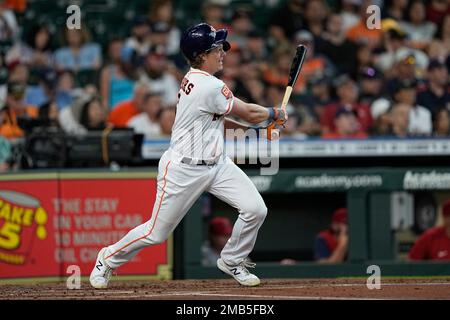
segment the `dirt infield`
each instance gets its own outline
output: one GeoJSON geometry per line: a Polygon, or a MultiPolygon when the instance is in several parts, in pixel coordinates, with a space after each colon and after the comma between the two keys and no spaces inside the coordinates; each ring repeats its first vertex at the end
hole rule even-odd
{"type": "Polygon", "coordinates": [[[87,282],[82,282],[81,289],[77,290],[67,290],[65,283],[15,284],[17,285],[5,284],[0,285],[0,299],[12,300],[19,299],[77,299],[82,300],[103,299],[131,300],[135,299],[164,300],[240,300],[244,299],[265,300],[343,299],[347,300],[358,299],[441,299],[450,300],[450,278],[443,279],[382,279],[381,289],[368,290],[365,279],[269,279],[263,280],[261,286],[254,288],[241,287],[232,280],[183,280],[161,281],[113,281],[107,290],[92,290],[87,282]]]}

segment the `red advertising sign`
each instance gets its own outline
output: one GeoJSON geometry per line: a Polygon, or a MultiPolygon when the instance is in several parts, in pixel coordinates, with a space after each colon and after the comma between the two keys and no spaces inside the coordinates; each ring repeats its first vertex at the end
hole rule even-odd
{"type": "Polygon", "coordinates": [[[52,199],[57,198],[57,180],[38,180],[34,181],[0,181],[0,278],[7,278],[43,276],[59,276],[61,267],[54,261],[55,241],[53,236],[55,232],[53,221],[55,215],[52,209],[52,199]]]}
{"type": "MultiPolygon", "coordinates": [[[[82,275],[88,276],[92,269],[98,252],[101,248],[117,241],[133,228],[150,219],[156,195],[156,180],[152,178],[134,178],[120,173],[116,179],[113,173],[106,176],[82,174],[76,176],[63,174],[59,179],[16,181],[0,181],[0,278],[43,277],[54,277],[67,276],[66,271],[68,266],[75,265],[79,267],[82,275]]],[[[145,249],[131,261],[117,270],[117,275],[152,275],[163,278],[171,278],[171,247],[166,242],[145,249]]]]}

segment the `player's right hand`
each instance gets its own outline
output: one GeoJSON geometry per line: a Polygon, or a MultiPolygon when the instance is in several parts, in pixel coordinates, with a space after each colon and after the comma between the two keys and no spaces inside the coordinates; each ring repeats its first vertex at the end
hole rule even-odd
{"type": "Polygon", "coordinates": [[[272,120],[278,124],[279,125],[284,125],[288,118],[288,115],[286,111],[282,108],[277,108],[273,107],[269,113],[269,119],[272,120]]]}

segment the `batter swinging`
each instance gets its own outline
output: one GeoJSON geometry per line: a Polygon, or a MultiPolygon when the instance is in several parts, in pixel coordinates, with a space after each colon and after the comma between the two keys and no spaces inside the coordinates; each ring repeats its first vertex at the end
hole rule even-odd
{"type": "Polygon", "coordinates": [[[160,158],[157,181],[157,194],[152,215],[149,221],[136,227],[116,243],[100,250],[94,267],[90,276],[90,284],[96,288],[106,288],[113,270],[128,262],[144,248],[165,241],[201,194],[206,191],[238,209],[239,215],[234,225],[231,237],[223,249],[217,263],[218,268],[244,286],[256,286],[260,284],[259,278],[248,271],[246,267],[255,267],[247,259],[254,246],[258,231],[268,213],[265,203],[252,182],[223,152],[224,140],[224,126],[228,128],[248,128],[224,117],[230,113],[254,125],[269,119],[273,124],[282,125],[286,122],[287,115],[281,108],[268,108],[255,104],[246,103],[235,97],[223,82],[212,75],[223,69],[224,53],[230,49],[230,44],[226,41],[227,33],[225,29],[216,30],[208,24],[203,23],[190,28],[182,35],[180,46],[191,67],[182,82],[179,91],[176,117],[172,132],[170,147],[160,158]]]}

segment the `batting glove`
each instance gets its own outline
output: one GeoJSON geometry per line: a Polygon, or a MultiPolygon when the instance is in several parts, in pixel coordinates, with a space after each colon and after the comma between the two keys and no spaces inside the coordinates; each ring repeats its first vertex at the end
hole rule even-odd
{"type": "Polygon", "coordinates": [[[272,120],[272,122],[277,122],[278,125],[284,125],[284,124],[287,120],[287,114],[285,110],[281,108],[277,108],[273,107],[269,109],[269,120],[272,120]]]}

